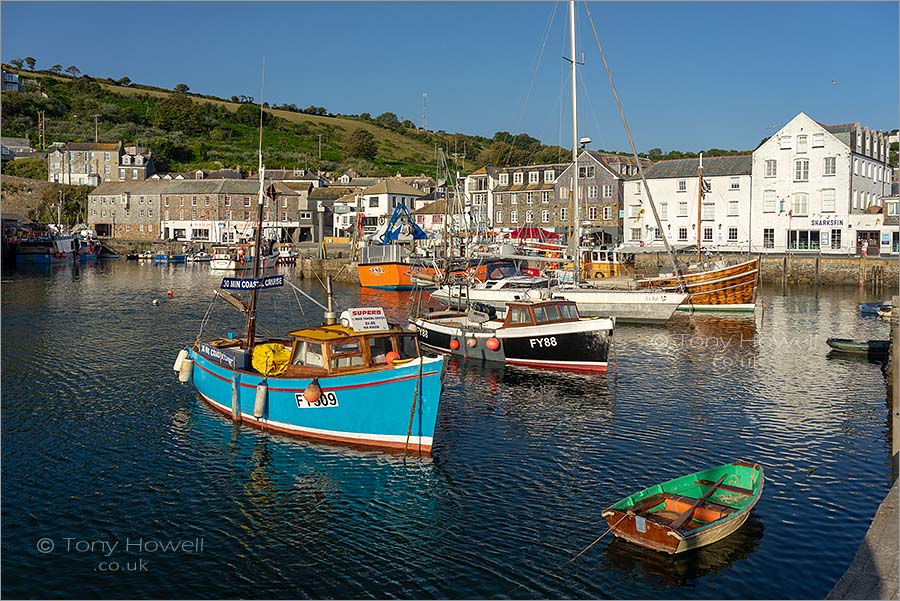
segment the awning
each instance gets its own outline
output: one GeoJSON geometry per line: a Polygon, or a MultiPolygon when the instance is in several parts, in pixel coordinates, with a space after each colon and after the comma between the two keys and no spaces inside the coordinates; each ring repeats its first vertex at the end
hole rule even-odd
{"type": "Polygon", "coordinates": [[[511,239],[544,239],[553,240],[558,239],[560,235],[548,230],[540,228],[528,227],[523,227],[512,231],[510,235],[511,239]]]}

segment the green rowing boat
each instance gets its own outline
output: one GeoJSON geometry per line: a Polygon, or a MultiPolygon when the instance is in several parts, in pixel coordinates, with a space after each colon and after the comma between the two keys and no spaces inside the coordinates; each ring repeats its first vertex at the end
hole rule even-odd
{"type": "Polygon", "coordinates": [[[743,525],[762,493],[764,481],[763,469],[759,464],[742,461],[732,463],[690,474],[650,487],[627,497],[603,511],[602,515],[616,536],[647,548],[672,554],[680,553],[716,542],[729,535],[743,525]]]}

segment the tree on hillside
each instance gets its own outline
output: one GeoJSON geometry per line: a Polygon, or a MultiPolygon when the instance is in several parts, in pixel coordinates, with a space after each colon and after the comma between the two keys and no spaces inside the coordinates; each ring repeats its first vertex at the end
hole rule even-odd
{"type": "Polygon", "coordinates": [[[70,74],[71,76],[76,77],[81,74],[80,70],[77,67],[73,65],[66,68],[66,72],[70,74]]]}
{"type": "Polygon", "coordinates": [[[4,165],[4,175],[40,180],[46,182],[48,178],[48,168],[47,163],[44,159],[36,158],[24,158],[13,161],[11,161],[4,165]]]}
{"type": "Polygon", "coordinates": [[[366,112],[363,113],[358,116],[362,120],[371,121],[372,118],[370,113],[366,112]]]}
{"type": "Polygon", "coordinates": [[[374,122],[385,128],[393,130],[399,129],[401,123],[395,113],[389,112],[385,112],[375,118],[374,122]]]}
{"type": "Polygon", "coordinates": [[[172,89],[176,92],[180,93],[184,93],[188,92],[190,88],[189,87],[188,85],[183,83],[179,83],[172,89]]]}
{"type": "Polygon", "coordinates": [[[124,87],[130,86],[132,82],[131,82],[130,78],[126,76],[116,80],[116,84],[122,86],[126,86],[124,87]]]}
{"type": "Polygon", "coordinates": [[[24,60],[16,58],[18,59],[14,59],[10,60],[10,64],[11,64],[18,69],[22,69],[24,60]]]}
{"type": "Polygon", "coordinates": [[[238,96],[234,95],[230,97],[230,101],[233,103],[238,103],[239,101],[238,96]]]}
{"type": "Polygon", "coordinates": [[[32,57],[29,56],[24,59],[24,62],[27,66],[29,70],[34,71],[36,64],[36,59],[32,57]]]}
{"type": "Polygon", "coordinates": [[[49,71],[54,74],[59,74],[61,73],[63,68],[60,64],[56,64],[51,67],[50,67],[49,71]]]}
{"type": "Polygon", "coordinates": [[[661,148],[652,148],[648,151],[647,156],[650,158],[654,160],[658,160],[660,156],[661,157],[663,153],[661,148]]]}
{"type": "Polygon", "coordinates": [[[365,159],[374,159],[377,154],[378,145],[373,134],[365,129],[358,128],[348,136],[346,149],[349,156],[365,159]]]}

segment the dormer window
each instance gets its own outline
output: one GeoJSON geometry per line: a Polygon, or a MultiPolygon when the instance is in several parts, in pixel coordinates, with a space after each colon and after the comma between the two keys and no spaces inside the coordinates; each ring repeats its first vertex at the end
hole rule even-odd
{"type": "Polygon", "coordinates": [[[136,156],[135,159],[134,164],[137,165],[142,165],[143,163],[143,157],[141,156],[136,156]]]}
{"type": "Polygon", "coordinates": [[[509,177],[508,173],[502,173],[500,174],[499,175],[499,185],[504,186],[508,185],[509,181],[509,177]]]}
{"type": "Polygon", "coordinates": [[[544,173],[544,179],[545,183],[551,183],[555,181],[555,172],[552,170],[546,170],[544,173]]]}
{"type": "Polygon", "coordinates": [[[130,165],[131,163],[131,156],[129,155],[123,155],[122,159],[122,163],[125,165],[130,165]]]}
{"type": "Polygon", "coordinates": [[[521,172],[516,172],[513,176],[513,182],[515,185],[519,185],[523,184],[524,180],[524,174],[521,172]]]}

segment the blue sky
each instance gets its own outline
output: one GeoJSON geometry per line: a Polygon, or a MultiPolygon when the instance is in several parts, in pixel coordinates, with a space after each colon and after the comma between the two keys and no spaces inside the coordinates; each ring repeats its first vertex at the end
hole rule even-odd
{"type": "MultiPolygon", "coordinates": [[[[193,91],[226,97],[243,94],[259,97],[261,61],[266,60],[266,101],[323,106],[333,113],[392,112],[422,124],[423,93],[428,93],[428,128],[488,136],[497,131],[525,132],[549,144],[570,145],[568,65],[560,58],[568,53],[567,2],[345,2],[310,3],[172,2],[153,3],[3,2],[0,6],[2,21],[2,61],[32,55],[42,68],[58,63],[98,77],[130,77],[133,81],[166,87],[185,82],[193,91]]],[[[711,147],[750,149],[801,110],[825,124],[855,121],[886,131],[898,127],[898,2],[592,2],[590,6],[639,150],[652,148],[694,150],[711,147]]],[[[583,5],[579,2],[578,46],[586,60],[579,86],[579,133],[593,138],[592,148],[627,149],[627,142],[583,5]]]]}

